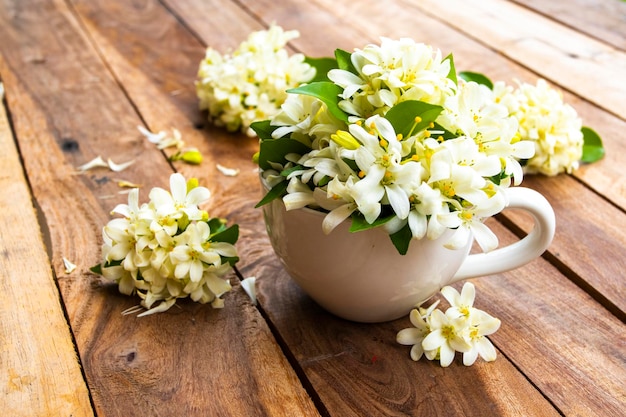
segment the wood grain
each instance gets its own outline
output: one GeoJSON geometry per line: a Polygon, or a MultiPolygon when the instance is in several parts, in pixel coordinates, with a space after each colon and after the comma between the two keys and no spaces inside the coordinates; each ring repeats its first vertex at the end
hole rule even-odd
{"type": "MultiPolygon", "coordinates": [[[[1,346],[0,367],[4,372],[0,387],[3,397],[3,413],[13,416],[34,416],[57,415],[92,416],[93,412],[87,387],[81,372],[81,365],[77,357],[71,333],[62,308],[58,289],[50,267],[45,245],[11,130],[2,101],[0,96],[0,164],[2,171],[0,178],[0,210],[4,219],[11,219],[0,223],[0,289],[3,295],[3,301],[0,305],[0,342],[1,346]]],[[[0,57],[0,73],[3,66],[0,57]]]]}
{"type": "Polygon", "coordinates": [[[489,39],[489,46],[523,66],[529,66],[541,76],[593,101],[598,106],[622,118],[626,118],[626,105],[622,99],[626,94],[626,87],[624,82],[626,63],[626,53],[588,37],[547,17],[542,23],[540,17],[524,8],[505,0],[471,1],[450,0],[442,1],[425,0],[413,3],[425,13],[446,22],[471,38],[478,39],[489,39]],[[603,89],[602,100],[595,99],[597,89],[603,89]]]}
{"type": "MultiPolygon", "coordinates": [[[[60,1],[43,10],[21,1],[13,10],[1,10],[2,39],[10,39],[11,48],[0,48],[7,61],[0,69],[6,84],[14,125],[35,199],[39,200],[50,231],[54,268],[59,271],[61,254],[79,263],[79,269],[62,280],[60,285],[97,413],[101,415],[178,415],[185,413],[208,415],[317,415],[316,410],[272,336],[266,324],[238,287],[236,278],[230,279],[236,287],[225,303],[231,308],[219,310],[184,302],[167,314],[141,319],[119,314],[126,308],[138,303],[137,299],[119,295],[114,286],[104,284],[86,270],[98,261],[101,228],[108,219],[111,208],[126,197],[118,194],[112,174],[101,170],[80,176],[74,174],[74,167],[98,154],[120,161],[134,158],[138,161],[122,175],[125,179],[150,187],[156,185],[165,186],[172,170],[164,155],[142,137],[135,127],[143,122],[134,109],[145,102],[131,103],[108,67],[115,65],[115,57],[105,64],[99,54],[106,49],[86,24],[60,1]],[[246,381],[247,389],[239,394],[240,381],[246,381]],[[36,55],[36,59],[28,61],[28,53],[36,55]],[[74,146],[64,146],[70,138],[74,146]],[[66,114],[59,109],[74,109],[66,114]],[[98,198],[113,195],[111,199],[98,198]]],[[[144,93],[160,93],[144,100],[162,97],[165,103],[171,87],[179,88],[180,79],[175,72],[157,86],[142,80],[151,79],[145,74],[133,79],[134,72],[126,82],[143,83],[144,93]]],[[[136,60],[140,53],[157,61],[159,48],[129,51],[136,60]]],[[[116,16],[128,23],[144,15],[141,10],[116,16]]],[[[177,20],[169,18],[170,26],[177,33],[182,33],[177,20]]],[[[172,48],[178,48],[178,41],[189,42],[180,36],[172,42],[172,48]]],[[[163,113],[153,113],[145,112],[155,119],[163,113]]],[[[144,190],[140,195],[143,202],[147,197],[144,190]]],[[[108,41],[125,42],[121,38],[108,41]]],[[[151,7],[163,8],[154,2],[151,7]]]]}
{"type": "Polygon", "coordinates": [[[533,9],[549,18],[560,22],[588,35],[589,37],[601,40],[621,50],[626,51],[626,16],[626,5],[623,1],[605,0],[571,0],[565,3],[553,2],[548,2],[540,0],[512,0],[522,6],[533,9]]]}

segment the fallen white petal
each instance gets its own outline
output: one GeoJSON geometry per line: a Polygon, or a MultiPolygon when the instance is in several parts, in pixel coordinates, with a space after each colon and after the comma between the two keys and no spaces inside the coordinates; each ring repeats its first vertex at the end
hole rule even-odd
{"type": "Polygon", "coordinates": [[[142,313],[137,315],[137,317],[143,317],[157,313],[160,313],[166,311],[176,302],[176,298],[172,298],[167,300],[163,300],[160,304],[142,313]]]}
{"type": "Polygon", "coordinates": [[[134,163],[136,161],[134,160],[133,160],[123,163],[118,164],[114,163],[109,157],[108,162],[108,166],[112,171],[119,172],[124,170],[134,163]]]}
{"type": "Polygon", "coordinates": [[[251,300],[253,305],[257,304],[256,292],[255,285],[256,277],[249,277],[244,279],[241,283],[241,285],[245,292],[247,293],[251,300]]]}
{"type": "Polygon", "coordinates": [[[158,143],[162,141],[166,136],[166,132],[165,131],[161,131],[157,133],[153,133],[148,130],[142,126],[140,125],[138,126],[137,126],[139,131],[152,143],[158,143]]]}
{"type": "Polygon", "coordinates": [[[237,176],[239,173],[241,171],[237,168],[238,169],[228,168],[227,167],[220,165],[222,164],[217,164],[216,166],[219,171],[223,174],[227,176],[237,176]]]}
{"type": "Polygon", "coordinates": [[[135,305],[135,306],[129,308],[121,312],[122,315],[127,315],[137,313],[144,310],[144,308],[143,307],[139,305],[135,305]]]}
{"type": "Polygon", "coordinates": [[[76,269],[76,265],[71,262],[64,257],[62,257],[65,269],[65,273],[68,274],[69,274],[75,270],[76,269]]]}
{"type": "Polygon", "coordinates": [[[106,163],[100,155],[92,160],[82,165],[77,168],[79,171],[86,171],[93,168],[100,167],[108,167],[110,166],[106,163]]]}
{"type": "Polygon", "coordinates": [[[4,86],[2,82],[0,82],[0,101],[3,100],[5,91],[4,86]]]}

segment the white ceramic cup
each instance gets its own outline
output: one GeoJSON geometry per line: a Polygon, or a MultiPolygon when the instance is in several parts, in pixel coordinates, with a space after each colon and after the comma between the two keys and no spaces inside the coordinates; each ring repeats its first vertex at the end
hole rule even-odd
{"type": "Polygon", "coordinates": [[[438,239],[412,239],[407,255],[400,255],[385,231],[379,228],[353,233],[349,232],[350,220],[345,221],[326,236],[322,231],[324,213],[306,208],[287,211],[279,198],[263,207],[267,231],[276,254],[293,280],[324,309],[342,318],[359,322],[382,322],[396,319],[408,314],[411,309],[432,297],[444,286],[464,279],[495,274],[520,267],[540,256],[551,243],[555,229],[555,216],[552,208],[545,198],[536,191],[522,187],[513,187],[505,190],[509,202],[507,207],[525,210],[534,218],[534,229],[520,241],[487,253],[470,254],[473,237],[460,249],[451,250],[443,246],[452,232],[447,232],[438,239]]]}

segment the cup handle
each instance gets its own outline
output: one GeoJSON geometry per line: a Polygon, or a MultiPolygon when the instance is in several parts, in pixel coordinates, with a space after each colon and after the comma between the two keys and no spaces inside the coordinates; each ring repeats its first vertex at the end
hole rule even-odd
{"type": "Polygon", "coordinates": [[[534,226],[530,233],[519,241],[487,253],[472,254],[467,257],[453,278],[451,282],[482,276],[497,274],[520,267],[540,256],[548,247],[552,241],[555,231],[555,214],[549,202],[537,191],[523,187],[512,187],[504,190],[508,199],[507,208],[515,208],[525,210],[533,216],[534,226]]]}

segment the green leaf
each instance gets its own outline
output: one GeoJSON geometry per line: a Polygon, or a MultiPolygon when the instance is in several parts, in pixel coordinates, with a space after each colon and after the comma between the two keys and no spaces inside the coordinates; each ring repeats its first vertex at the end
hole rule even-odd
{"type": "Polygon", "coordinates": [[[398,251],[401,255],[405,255],[407,253],[409,245],[413,236],[408,223],[404,227],[395,233],[390,235],[391,240],[398,251]]]}
{"type": "Polygon", "coordinates": [[[407,100],[396,105],[389,110],[384,116],[392,125],[396,133],[402,134],[405,138],[424,129],[439,116],[443,108],[439,106],[415,100],[407,100]],[[418,115],[422,120],[416,124],[415,119],[418,115]]]}
{"type": "Polygon", "coordinates": [[[91,267],[90,270],[91,271],[96,274],[101,275],[102,275],[102,265],[100,264],[98,264],[91,267]]]}
{"type": "Polygon", "coordinates": [[[284,177],[288,177],[291,173],[298,171],[302,171],[306,169],[306,168],[301,165],[297,165],[287,169],[281,171],[280,175],[284,177]]]}
{"type": "Polygon", "coordinates": [[[493,89],[493,84],[491,80],[483,74],[474,72],[467,71],[463,71],[459,73],[459,77],[464,80],[468,82],[473,81],[479,84],[487,86],[489,89],[493,89]]]}
{"type": "Polygon", "coordinates": [[[450,62],[450,69],[447,78],[451,79],[457,86],[458,84],[457,75],[453,57],[452,53],[451,53],[443,60],[449,60],[450,62]]]}
{"type": "Polygon", "coordinates": [[[258,162],[259,166],[262,170],[273,169],[269,163],[270,162],[274,162],[285,165],[285,156],[290,153],[295,153],[301,155],[308,153],[311,149],[300,141],[286,137],[276,139],[269,139],[261,140],[259,147],[259,155],[258,162]]]}
{"type": "Polygon", "coordinates": [[[380,226],[386,223],[391,220],[394,216],[393,214],[384,217],[380,217],[370,224],[365,219],[362,214],[356,212],[351,215],[352,222],[349,231],[353,233],[370,229],[380,226]]]}
{"type": "Polygon", "coordinates": [[[239,228],[237,224],[235,224],[225,229],[211,235],[210,240],[217,242],[224,242],[229,243],[233,245],[237,242],[239,235],[239,228]]]}
{"type": "Polygon", "coordinates": [[[344,111],[339,108],[338,104],[340,100],[339,95],[343,93],[343,89],[339,86],[331,82],[325,81],[319,81],[287,90],[288,93],[309,95],[317,98],[326,104],[330,113],[338,119],[347,123],[348,121],[348,116],[344,111]]]}
{"type": "Polygon", "coordinates": [[[598,133],[589,127],[583,126],[581,130],[583,134],[583,151],[581,161],[586,163],[590,163],[595,162],[603,158],[605,154],[605,150],[603,146],[602,141],[598,133]]]}
{"type": "Polygon", "coordinates": [[[286,192],[287,187],[289,183],[288,181],[282,181],[274,186],[262,199],[254,208],[258,208],[264,205],[269,203],[275,199],[282,197],[286,192]]]}
{"type": "Polygon", "coordinates": [[[212,235],[214,235],[226,229],[226,221],[225,219],[217,218],[210,218],[207,222],[211,231],[212,235]]]}
{"type": "Polygon", "coordinates": [[[232,266],[233,266],[239,261],[239,257],[221,257],[222,264],[227,262],[232,266]]]}
{"type": "Polygon", "coordinates": [[[351,72],[356,75],[359,75],[351,60],[351,53],[341,49],[335,49],[335,56],[339,69],[345,70],[351,72]]]}
{"type": "Polygon", "coordinates": [[[336,59],[328,57],[317,58],[305,57],[305,63],[307,63],[316,69],[316,75],[310,82],[326,81],[330,81],[327,76],[328,71],[338,68],[338,64],[336,59]]]}
{"type": "Polygon", "coordinates": [[[277,126],[272,126],[270,120],[262,120],[264,121],[259,121],[251,123],[250,127],[252,128],[260,139],[273,139],[272,135],[273,131],[279,127],[277,126]]]}

